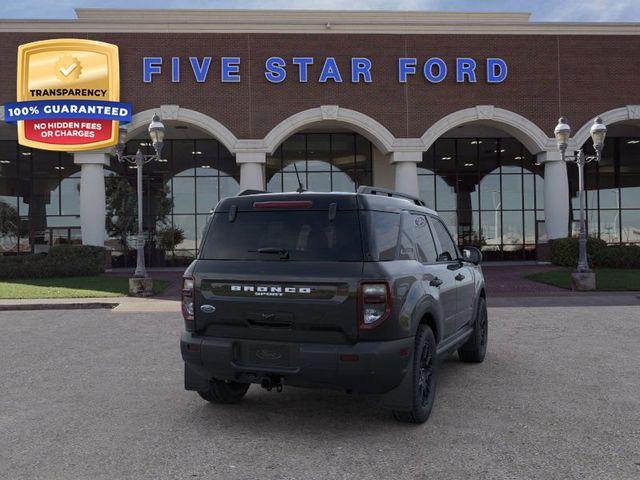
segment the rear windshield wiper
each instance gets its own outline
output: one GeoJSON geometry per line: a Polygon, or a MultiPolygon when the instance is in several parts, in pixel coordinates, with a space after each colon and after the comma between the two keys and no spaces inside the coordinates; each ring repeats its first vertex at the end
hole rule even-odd
{"type": "Polygon", "coordinates": [[[289,253],[286,249],[282,248],[272,247],[263,247],[265,248],[260,248],[256,250],[249,250],[250,253],[254,253],[275,254],[279,254],[281,259],[289,259],[289,253]]]}

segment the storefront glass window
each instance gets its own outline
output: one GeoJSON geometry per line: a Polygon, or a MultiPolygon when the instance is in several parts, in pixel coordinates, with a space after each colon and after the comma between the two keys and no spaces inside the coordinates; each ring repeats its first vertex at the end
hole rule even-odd
{"type": "Polygon", "coordinates": [[[541,168],[534,164],[534,158],[518,140],[507,138],[441,138],[423,156],[423,161],[418,167],[420,196],[428,206],[437,210],[452,232],[457,232],[458,245],[475,245],[481,248],[488,259],[520,259],[533,258],[537,242],[536,219],[544,208],[542,200],[543,180],[541,168]]]}
{"type": "MultiPolygon", "coordinates": [[[[626,244],[640,243],[640,229],[638,223],[638,212],[640,208],[640,138],[628,137],[611,137],[607,136],[601,162],[591,162],[585,170],[585,181],[587,213],[587,230],[589,234],[600,238],[611,244],[621,243],[626,244]]],[[[578,173],[576,165],[569,163],[568,168],[569,183],[572,209],[571,214],[572,233],[577,234],[579,217],[578,173]]],[[[590,139],[583,147],[586,152],[594,152],[590,139]]]]}
{"type": "Polygon", "coordinates": [[[354,133],[301,133],[289,137],[272,155],[267,157],[266,169],[267,190],[273,192],[294,191],[299,187],[295,168],[305,189],[324,192],[333,191],[355,191],[359,185],[372,185],[372,156],[371,143],[363,137],[354,133]]]}
{"type": "MultiPolygon", "coordinates": [[[[535,159],[517,140],[509,138],[441,138],[434,143],[418,166],[420,196],[430,207],[436,209],[451,229],[460,245],[474,244],[480,246],[488,259],[532,258],[538,238],[537,223],[544,218],[543,167],[534,164],[535,159]]],[[[38,151],[20,146],[14,141],[0,141],[0,207],[3,213],[0,228],[0,252],[9,254],[44,250],[57,243],[80,243],[80,169],[70,154],[38,151]]],[[[236,194],[239,188],[239,168],[233,155],[215,139],[166,140],[162,160],[144,166],[145,228],[150,232],[149,265],[162,264],[153,254],[158,244],[160,232],[169,228],[180,228],[185,238],[166,252],[165,260],[177,256],[182,264],[196,254],[209,213],[220,199],[236,194]]],[[[268,191],[293,191],[298,188],[294,163],[305,188],[321,191],[355,191],[358,185],[372,184],[372,145],[366,138],[354,133],[297,133],[285,141],[268,159],[265,167],[268,191]]],[[[588,232],[610,243],[640,243],[640,138],[607,137],[602,163],[588,165],[586,176],[588,232]]],[[[112,159],[105,176],[126,181],[135,195],[136,169],[112,159]]],[[[576,166],[568,163],[571,210],[570,231],[577,233],[578,206],[576,166]]],[[[151,154],[151,146],[144,140],[128,142],[127,153],[134,153],[139,148],[151,154]]],[[[121,240],[110,234],[109,248],[122,251],[121,240]]],[[[126,265],[136,264],[133,255],[126,265]]]]}
{"type": "MultiPolygon", "coordinates": [[[[143,171],[144,225],[149,237],[146,250],[148,265],[155,266],[185,265],[197,255],[200,239],[210,213],[221,199],[236,194],[239,189],[239,170],[234,157],[224,146],[214,139],[198,139],[194,140],[165,140],[162,153],[162,160],[145,164],[143,171]],[[171,234],[177,230],[181,233],[178,237],[171,234]]],[[[136,169],[112,160],[111,169],[105,173],[109,182],[127,182],[130,194],[135,195],[136,181],[136,169]]],[[[128,235],[129,254],[124,256],[122,243],[117,235],[111,234],[107,244],[117,252],[115,266],[135,266],[134,232],[128,235]]],[[[152,153],[152,147],[144,140],[127,143],[127,153],[135,153],[139,147],[146,154],[152,153]]]]}

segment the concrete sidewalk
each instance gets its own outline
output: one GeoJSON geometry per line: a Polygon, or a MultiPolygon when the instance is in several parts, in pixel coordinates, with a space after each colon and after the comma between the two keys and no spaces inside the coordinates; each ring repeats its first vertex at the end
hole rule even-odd
{"type": "Polygon", "coordinates": [[[54,299],[12,299],[0,300],[0,311],[48,310],[94,309],[111,309],[117,312],[171,312],[180,313],[180,301],[176,300],[157,297],[149,298],[127,297],[106,297],[104,298],[76,298],[54,299]]]}

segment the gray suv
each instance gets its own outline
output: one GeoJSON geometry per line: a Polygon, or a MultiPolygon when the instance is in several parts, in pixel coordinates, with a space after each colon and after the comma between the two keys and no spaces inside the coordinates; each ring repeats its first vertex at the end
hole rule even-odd
{"type": "Polygon", "coordinates": [[[438,359],[455,351],[463,362],[481,363],[486,355],[488,329],[485,286],[480,264],[481,254],[475,247],[464,247],[460,253],[442,220],[419,199],[380,188],[362,187],[355,193],[247,193],[220,201],[209,221],[199,256],[188,268],[183,278],[182,305],[185,327],[180,341],[185,368],[185,387],[212,403],[234,403],[241,400],[252,383],[280,391],[283,385],[339,389],[348,393],[364,394],[381,406],[392,410],[396,419],[417,424],[427,420],[434,400],[438,359]]]}

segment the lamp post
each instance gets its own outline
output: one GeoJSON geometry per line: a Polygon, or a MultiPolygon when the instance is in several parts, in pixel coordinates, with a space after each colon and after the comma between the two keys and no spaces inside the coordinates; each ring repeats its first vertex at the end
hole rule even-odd
{"type": "Polygon", "coordinates": [[[136,241],[137,257],[136,269],[134,275],[135,278],[147,278],[147,274],[145,266],[144,249],[143,220],[143,192],[142,173],[143,165],[151,161],[160,160],[165,132],[165,127],[156,113],[148,127],[148,131],[155,153],[152,155],[144,155],[139,148],[135,155],[124,155],[127,131],[125,127],[121,127],[119,133],[119,141],[115,149],[117,158],[119,162],[126,162],[134,165],[137,170],[137,193],[138,215],[138,229],[136,241]]]}
{"type": "Polygon", "coordinates": [[[562,161],[571,161],[577,164],[578,170],[580,212],[579,229],[579,258],[576,272],[572,276],[574,282],[574,286],[578,289],[589,290],[595,288],[595,277],[589,267],[586,248],[587,238],[585,210],[584,169],[585,165],[593,161],[598,162],[600,161],[607,129],[600,117],[597,117],[591,127],[590,132],[595,152],[595,156],[591,155],[585,155],[582,149],[569,156],[566,152],[571,132],[571,128],[567,122],[566,118],[561,117],[554,131],[557,144],[562,156],[562,161]],[[582,285],[580,283],[580,278],[584,279],[586,283],[582,285]]]}

